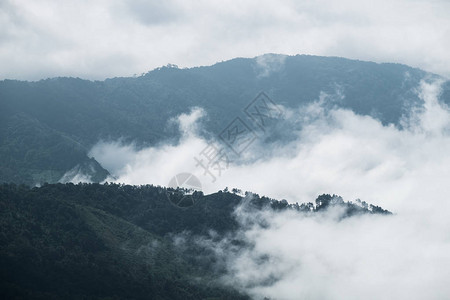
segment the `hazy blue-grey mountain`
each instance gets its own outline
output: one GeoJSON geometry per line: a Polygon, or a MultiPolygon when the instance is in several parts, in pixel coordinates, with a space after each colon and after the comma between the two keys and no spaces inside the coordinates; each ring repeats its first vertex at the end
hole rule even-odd
{"type": "MultiPolygon", "coordinates": [[[[235,116],[240,114],[245,106],[261,91],[265,91],[274,101],[289,108],[294,108],[318,99],[321,92],[345,97],[336,97],[328,104],[351,109],[357,113],[375,116],[385,124],[390,123],[398,125],[401,117],[412,106],[422,104],[414,90],[422,79],[431,75],[421,70],[398,64],[379,64],[331,57],[267,55],[256,59],[239,58],[209,66],[186,69],[179,69],[173,66],[158,68],[139,77],[109,79],[102,81],[91,81],[74,78],[55,78],[32,82],[5,80],[0,82],[0,182],[26,183],[31,185],[70,179],[62,176],[70,171],[75,175],[77,169],[88,161],[87,153],[92,146],[101,139],[115,139],[122,138],[126,141],[134,141],[141,145],[152,143],[177,136],[176,128],[166,125],[169,119],[196,106],[204,108],[208,115],[204,128],[211,133],[218,133],[235,116]]],[[[91,181],[101,181],[108,173],[95,160],[91,160],[91,181]]],[[[446,84],[440,100],[450,103],[450,85],[446,84]]]]}

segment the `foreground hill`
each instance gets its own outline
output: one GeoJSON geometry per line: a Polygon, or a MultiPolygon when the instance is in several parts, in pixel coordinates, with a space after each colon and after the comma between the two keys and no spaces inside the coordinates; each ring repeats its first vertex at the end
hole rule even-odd
{"type": "MultiPolygon", "coordinates": [[[[193,236],[206,236],[213,230],[220,238],[239,229],[233,213],[237,206],[244,204],[242,197],[233,193],[221,192],[205,196],[199,192],[195,194],[195,205],[187,209],[176,207],[168,200],[183,194],[182,190],[175,191],[153,186],[134,186],[110,184],[55,184],[31,189],[25,186],[7,185],[0,185],[0,297],[4,299],[24,298],[45,299],[247,299],[248,297],[220,284],[218,270],[214,267],[214,258],[206,259],[205,250],[198,247],[182,253],[175,245],[173,237],[181,233],[193,236]],[[202,264],[197,263],[200,255],[202,264]]],[[[364,214],[391,214],[378,207],[344,202],[340,197],[328,195],[318,197],[315,204],[290,205],[286,202],[252,195],[250,202],[246,203],[248,209],[253,210],[269,209],[275,211],[290,209],[306,215],[320,212],[331,206],[340,206],[343,210],[343,217],[364,214]]]]}
{"type": "MultiPolygon", "coordinates": [[[[87,174],[93,182],[102,181],[109,173],[94,160],[87,157],[88,150],[101,139],[109,140],[122,138],[126,141],[133,141],[140,145],[154,144],[159,141],[176,137],[176,129],[168,125],[168,120],[196,106],[204,108],[209,117],[204,124],[207,131],[216,134],[226,126],[231,118],[242,115],[242,110],[260,91],[264,91],[279,104],[292,108],[317,100],[322,93],[333,95],[327,104],[351,109],[359,114],[373,115],[384,123],[398,124],[402,114],[408,111],[410,107],[422,104],[414,90],[421,80],[430,75],[423,71],[398,64],[381,64],[330,57],[265,55],[254,59],[239,58],[206,67],[179,69],[173,66],[159,68],[139,77],[108,79],[104,81],[91,81],[74,78],[55,78],[32,82],[5,80],[0,83],[0,182],[13,182],[34,185],[46,182],[71,181],[70,174],[75,174],[78,169],[90,170],[87,174]]],[[[440,100],[450,103],[450,85],[446,84],[440,100]]]]}

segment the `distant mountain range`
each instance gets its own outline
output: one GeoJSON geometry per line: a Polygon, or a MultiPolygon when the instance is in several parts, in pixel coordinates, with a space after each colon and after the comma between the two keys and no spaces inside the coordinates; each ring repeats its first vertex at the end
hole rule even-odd
{"type": "MultiPolygon", "coordinates": [[[[4,80],[0,83],[0,182],[23,183],[34,186],[46,182],[71,181],[80,169],[94,182],[101,182],[109,173],[97,161],[87,155],[90,148],[100,140],[113,140],[134,141],[138,146],[150,145],[162,140],[177,138],[177,129],[168,125],[168,120],[196,106],[201,107],[207,112],[208,117],[204,124],[206,131],[217,133],[226,125],[230,117],[240,114],[244,106],[262,90],[278,103],[288,108],[293,108],[317,100],[322,93],[337,95],[332,102],[326,104],[350,109],[359,114],[375,116],[385,124],[391,123],[398,126],[402,115],[414,106],[421,106],[421,101],[414,91],[421,80],[438,76],[400,64],[381,64],[331,57],[322,57],[301,55],[293,56],[274,55],[268,54],[254,59],[238,58],[211,66],[182,69],[172,65],[156,69],[138,77],[109,79],[102,81],[90,81],[77,78],[54,78],[32,82],[4,80]]],[[[450,104],[450,84],[446,82],[440,101],[450,104]]]]}

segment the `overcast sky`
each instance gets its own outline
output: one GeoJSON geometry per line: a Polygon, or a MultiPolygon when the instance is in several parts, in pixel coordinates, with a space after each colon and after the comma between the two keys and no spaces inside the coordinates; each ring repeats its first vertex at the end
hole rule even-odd
{"type": "Polygon", "coordinates": [[[400,62],[450,77],[450,1],[394,0],[363,1],[359,0],[277,1],[252,0],[248,1],[212,0],[183,1],[179,0],[155,1],[133,0],[80,0],[50,1],[0,0],[0,78],[37,79],[59,76],[76,76],[92,79],[139,74],[169,63],[185,67],[211,64],[236,57],[252,57],[266,53],[305,54],[336,56],[381,62],[400,62]]]}

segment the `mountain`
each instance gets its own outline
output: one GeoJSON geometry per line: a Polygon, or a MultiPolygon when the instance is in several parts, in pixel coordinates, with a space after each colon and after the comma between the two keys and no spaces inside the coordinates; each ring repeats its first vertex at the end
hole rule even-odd
{"type": "MultiPolygon", "coordinates": [[[[332,207],[340,207],[342,219],[364,214],[376,214],[387,215],[391,213],[379,207],[360,202],[354,203],[344,201],[338,196],[322,195],[317,198],[315,205],[311,203],[299,205],[249,194],[245,198],[233,193],[222,191],[209,195],[195,194],[195,205],[186,209],[174,206],[169,198],[185,194],[183,189],[175,190],[152,186],[134,186],[114,184],[70,184],[46,184],[39,188],[32,188],[22,185],[6,184],[0,185],[0,297],[4,299],[221,299],[249,299],[247,296],[222,283],[220,279],[224,271],[213,254],[195,241],[214,232],[216,241],[231,236],[241,228],[234,214],[237,207],[245,207],[252,215],[259,211],[268,210],[275,213],[290,210],[298,214],[299,218],[321,213],[332,207]],[[191,237],[186,248],[180,247],[177,243],[178,236],[191,237]]],[[[236,249],[247,247],[246,241],[236,238],[233,242],[236,249]]]]}
{"type": "MultiPolygon", "coordinates": [[[[172,65],[156,69],[138,77],[109,79],[102,81],[90,81],[77,78],[56,78],[31,82],[7,80],[0,81],[0,182],[13,182],[31,185],[69,180],[68,176],[76,177],[75,170],[90,161],[94,169],[89,179],[94,182],[101,182],[109,172],[87,155],[90,148],[100,140],[122,139],[127,142],[133,141],[139,146],[155,144],[160,141],[177,137],[177,130],[167,121],[195,106],[203,107],[209,116],[204,124],[206,132],[217,133],[227,125],[231,116],[239,116],[244,108],[260,91],[264,91],[277,103],[289,108],[295,108],[318,99],[324,93],[337,96],[328,105],[348,108],[359,114],[375,116],[385,124],[400,125],[401,116],[413,106],[420,106],[422,102],[416,94],[415,89],[423,78],[439,77],[401,64],[380,64],[333,57],[266,55],[252,59],[238,58],[210,66],[185,69],[180,69],[172,65]]],[[[450,104],[450,84],[446,83],[440,100],[450,104]]]]}

